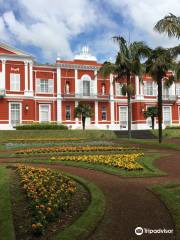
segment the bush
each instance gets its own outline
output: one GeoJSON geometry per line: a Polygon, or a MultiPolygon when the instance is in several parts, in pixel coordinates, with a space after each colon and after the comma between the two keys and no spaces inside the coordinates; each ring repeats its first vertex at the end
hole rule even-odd
{"type": "Polygon", "coordinates": [[[166,129],[180,129],[180,126],[167,126],[166,129]]]}
{"type": "Polygon", "coordinates": [[[16,126],[16,130],[42,130],[46,129],[55,130],[66,130],[69,128],[66,126],[61,124],[53,123],[54,124],[50,123],[36,123],[32,124],[28,124],[16,126]]]}

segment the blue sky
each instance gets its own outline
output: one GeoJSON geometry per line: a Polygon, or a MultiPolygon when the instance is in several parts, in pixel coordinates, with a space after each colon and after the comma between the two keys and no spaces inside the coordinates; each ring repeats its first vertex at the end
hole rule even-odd
{"type": "Polygon", "coordinates": [[[161,35],[153,31],[153,27],[156,22],[170,12],[179,16],[180,8],[179,0],[138,0],[72,0],[10,0],[0,0],[0,41],[5,42],[30,53],[34,55],[38,62],[45,63],[54,63],[58,54],[63,59],[73,59],[74,55],[78,53],[83,45],[88,45],[93,55],[95,55],[100,62],[107,60],[110,58],[114,59],[118,47],[112,40],[113,36],[121,35],[128,39],[130,34],[131,41],[145,41],[151,47],[155,47],[161,45],[165,47],[169,47],[179,43],[177,39],[169,39],[165,35],[161,35]]]}

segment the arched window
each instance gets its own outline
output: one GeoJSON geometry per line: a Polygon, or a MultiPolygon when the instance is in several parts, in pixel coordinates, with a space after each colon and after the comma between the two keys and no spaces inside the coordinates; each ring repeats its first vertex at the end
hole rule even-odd
{"type": "Polygon", "coordinates": [[[81,79],[82,80],[83,88],[83,96],[90,96],[90,91],[91,77],[88,75],[83,75],[81,79]]]}

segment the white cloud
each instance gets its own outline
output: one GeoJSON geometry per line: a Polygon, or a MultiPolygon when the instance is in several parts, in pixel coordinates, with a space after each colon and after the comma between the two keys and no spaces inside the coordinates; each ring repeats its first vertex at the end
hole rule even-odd
{"type": "Polygon", "coordinates": [[[158,45],[161,45],[165,47],[169,47],[178,44],[178,40],[174,39],[169,39],[167,36],[156,33],[153,30],[155,23],[166,15],[171,12],[172,13],[179,16],[180,8],[179,0],[137,0],[111,0],[110,4],[114,12],[120,12],[130,24],[134,26],[134,28],[131,35],[136,38],[143,37],[150,45],[154,47],[158,45]]]}
{"type": "Polygon", "coordinates": [[[45,60],[54,61],[58,52],[62,58],[71,59],[74,54],[71,49],[79,48],[79,44],[84,41],[88,44],[95,54],[99,56],[102,61],[110,57],[114,57],[117,46],[112,42],[112,36],[120,34],[128,38],[129,31],[131,31],[131,40],[144,40],[152,47],[162,45],[165,47],[173,46],[178,43],[177,39],[170,39],[153,31],[153,27],[156,22],[170,12],[179,15],[180,9],[179,0],[117,0],[65,0],[17,0],[15,5],[13,0],[0,0],[0,7],[2,7],[3,14],[0,17],[0,40],[12,43],[16,42],[16,47],[19,43],[24,46],[34,46],[41,49],[45,60]],[[86,40],[77,39],[80,34],[88,35],[86,40]],[[74,39],[76,40],[77,47],[71,46],[74,39]],[[117,16],[123,16],[123,22],[120,17],[120,23],[117,16]]]}

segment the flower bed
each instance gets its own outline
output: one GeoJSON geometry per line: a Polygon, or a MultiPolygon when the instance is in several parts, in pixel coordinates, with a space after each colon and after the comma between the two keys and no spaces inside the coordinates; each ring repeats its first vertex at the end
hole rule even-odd
{"type": "Polygon", "coordinates": [[[136,161],[145,154],[141,153],[133,153],[131,154],[120,154],[102,155],[88,155],[70,156],[52,157],[51,160],[69,161],[84,162],[95,164],[101,164],[106,165],[111,167],[115,167],[127,170],[142,170],[143,168],[143,166],[136,161]]]}
{"type": "Polygon", "coordinates": [[[122,151],[137,150],[138,148],[131,147],[113,146],[57,146],[59,147],[55,146],[54,147],[38,148],[32,148],[20,150],[16,151],[16,154],[26,154],[43,153],[66,152],[81,152],[98,151],[122,151]]]}
{"type": "Polygon", "coordinates": [[[66,210],[71,199],[76,190],[76,185],[74,181],[58,172],[49,169],[41,168],[28,167],[24,165],[19,165],[17,169],[18,174],[19,174],[22,187],[29,201],[29,205],[32,213],[32,230],[35,235],[42,234],[44,230],[47,226],[49,222],[54,220],[59,215],[61,211],[65,211],[66,210]]]}
{"type": "Polygon", "coordinates": [[[13,139],[9,139],[9,141],[16,142],[16,141],[19,142],[45,142],[50,141],[51,143],[51,141],[55,142],[64,141],[77,141],[84,140],[84,138],[26,138],[28,139],[24,138],[17,138],[13,139]]]}

